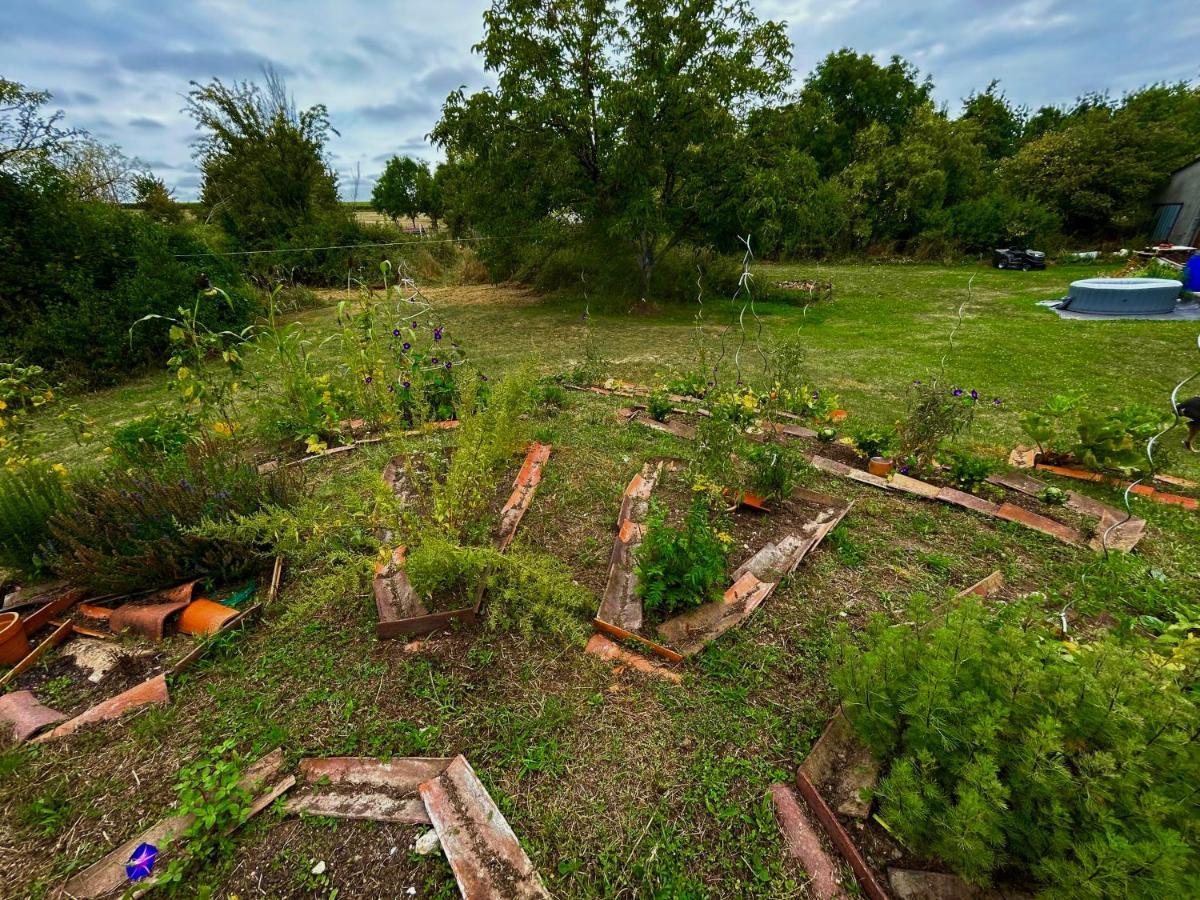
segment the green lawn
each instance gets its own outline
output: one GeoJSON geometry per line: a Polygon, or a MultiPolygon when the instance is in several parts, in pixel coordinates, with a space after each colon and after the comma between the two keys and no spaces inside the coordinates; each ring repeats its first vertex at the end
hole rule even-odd
{"type": "MultiPolygon", "coordinates": [[[[374,539],[357,514],[388,458],[412,442],[454,440],[446,436],[390,440],[307,466],[309,488],[327,505],[329,533],[358,528],[349,556],[335,540],[289,568],[281,598],[254,628],[174,686],[172,704],[40,749],[0,755],[0,870],[37,897],[170,808],[174,773],[198,753],[232,736],[246,754],[283,746],[291,762],[303,755],[467,755],[556,896],[797,896],[805,874],[785,858],[766,792],[772,781],[788,781],[835,705],[826,678],[831,637],[840,625],[858,626],[874,610],[898,615],[915,592],[943,597],[1000,568],[1012,594],[1043,590],[1054,612],[1069,600],[1078,615],[1169,613],[1200,594],[1194,555],[1200,533],[1197,514],[1137,502],[1151,529],[1134,556],[1107,559],[968,512],[813,474],[806,483],[857,502],[846,522],[750,620],[689,663],[681,686],[621,674],[576,649],[484,631],[437,637],[415,649],[376,640],[369,586],[374,539]]],[[[947,379],[1005,403],[983,409],[967,442],[1001,456],[1020,438],[1017,415],[1055,392],[1083,390],[1095,404],[1165,403],[1170,387],[1200,365],[1193,323],[1061,321],[1034,301],[1063,295],[1069,280],[1097,273],[1093,267],[1059,267],[1043,273],[996,272],[979,266],[761,266],[761,280],[816,276],[834,281],[836,300],[809,308],[765,304],[757,309],[768,332],[801,329],[813,384],[836,392],[854,420],[890,422],[901,416],[906,385],[937,370],[972,275],[973,294],[946,365],[947,379]]],[[[446,863],[408,851],[419,828],[283,818],[268,812],[240,833],[236,851],[213,861],[199,878],[221,897],[363,895],[458,896],[446,863]]],[[[566,408],[542,410],[530,430],[556,446],[516,544],[555,555],[584,586],[602,585],[622,487],[646,458],[692,452],[686,443],[616,422],[616,400],[570,393],[566,408]]],[[[581,356],[583,299],[575,296],[537,299],[518,289],[445,286],[432,291],[456,337],[483,370],[498,372],[535,353],[547,373],[565,370],[581,356]]],[[[689,362],[695,307],[640,313],[595,313],[592,320],[615,375],[645,381],[689,362]]],[[[75,399],[98,420],[101,439],[86,451],[70,447],[48,422],[58,457],[72,464],[95,452],[113,426],[170,399],[160,374],[75,399]]],[[[705,298],[705,323],[713,334],[734,319],[727,299],[705,298]]],[[[334,327],[331,307],[302,313],[315,339],[334,327]]],[[[270,389],[270,371],[254,360],[258,397],[270,389]]],[[[1200,474],[1196,459],[1177,452],[1177,474],[1200,474]]],[[[1085,489],[1118,504],[1107,487],[1085,489]]]]}

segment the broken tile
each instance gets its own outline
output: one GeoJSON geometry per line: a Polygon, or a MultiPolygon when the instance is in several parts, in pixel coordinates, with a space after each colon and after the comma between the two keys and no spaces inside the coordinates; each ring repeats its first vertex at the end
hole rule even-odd
{"type": "Polygon", "coordinates": [[[767,598],[778,583],[761,581],[748,571],[725,592],[720,600],[709,602],[660,624],[656,630],[661,638],[684,656],[694,655],[708,643],[749,617],[767,598]]]}
{"type": "Polygon", "coordinates": [[[585,652],[607,660],[622,664],[645,674],[653,675],[678,684],[683,680],[681,675],[661,663],[648,659],[640,654],[627,650],[603,635],[598,633],[592,635],[585,648],[585,652]]]}
{"type": "Polygon", "coordinates": [[[148,704],[161,704],[169,701],[169,694],[165,675],[160,674],[96,705],[72,719],[59,725],[55,729],[36,738],[34,742],[39,743],[66,736],[86,725],[118,718],[129,710],[148,704]]]}
{"type": "Polygon", "coordinates": [[[22,743],[44,728],[67,719],[65,715],[40,703],[32,692],[25,690],[8,693],[0,696],[0,726],[8,726],[13,742],[22,743]]]}
{"type": "Polygon", "coordinates": [[[954,505],[987,515],[992,516],[998,515],[999,508],[998,504],[983,499],[972,494],[948,487],[944,487],[939,489],[936,499],[954,505]]]}
{"type": "Polygon", "coordinates": [[[872,800],[866,795],[877,783],[881,765],[857,738],[850,723],[842,713],[838,712],[833,716],[818,740],[813,746],[800,767],[814,785],[822,786],[828,801],[841,814],[862,820],[869,815],[872,800]]]}
{"type": "Polygon", "coordinates": [[[799,862],[810,879],[807,885],[809,891],[816,900],[832,900],[848,896],[840,883],[838,866],[831,856],[826,852],[817,831],[800,805],[792,790],[784,784],[772,784],[770,790],[778,822],[785,838],[788,855],[799,862]]]}
{"type": "Polygon", "coordinates": [[[506,549],[513,539],[520,522],[531,502],[541,479],[542,469],[551,454],[552,446],[548,444],[534,443],[530,447],[515,481],[513,489],[501,512],[496,541],[496,548],[502,551],[506,549]]]}
{"type": "Polygon", "coordinates": [[[128,603],[114,610],[109,620],[109,627],[116,635],[127,630],[131,630],[153,640],[161,640],[164,636],[167,619],[183,610],[190,603],[190,599],[179,598],[159,603],[142,604],[128,603]]]}
{"type": "Polygon", "coordinates": [[[1083,544],[1083,537],[1079,532],[1065,524],[1009,503],[1002,503],[996,513],[999,518],[1018,523],[1069,544],[1083,544]]]}
{"type": "Polygon", "coordinates": [[[550,895],[506,820],[464,757],[458,755],[442,774],[420,785],[420,793],[456,879],[464,900],[544,900],[549,900],[550,895]]]}

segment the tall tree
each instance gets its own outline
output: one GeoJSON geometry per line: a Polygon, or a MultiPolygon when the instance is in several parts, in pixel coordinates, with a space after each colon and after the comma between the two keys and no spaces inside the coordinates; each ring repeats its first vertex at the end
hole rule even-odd
{"type": "Polygon", "coordinates": [[[403,216],[408,217],[415,228],[415,218],[420,209],[418,205],[418,180],[422,170],[429,174],[423,164],[407,156],[403,157],[393,156],[387,163],[372,192],[372,205],[375,210],[395,220],[403,216]]]}
{"type": "Polygon", "coordinates": [[[467,198],[475,225],[486,231],[527,227],[542,221],[577,221],[597,235],[625,243],[635,253],[645,297],[655,263],[676,244],[700,232],[701,208],[712,194],[726,190],[737,136],[750,108],[781,96],[790,75],[790,47],[782,25],[758,20],[746,0],[496,0],[485,16],[485,36],[477,48],[498,86],[467,97],[460,91],[449,96],[433,138],[470,171],[473,189],[467,198]]]}
{"type": "Polygon", "coordinates": [[[418,209],[430,218],[432,226],[436,230],[439,222],[444,216],[445,205],[444,190],[446,175],[444,163],[432,171],[427,165],[423,165],[417,175],[415,194],[415,203],[418,209]]]}
{"type": "Polygon", "coordinates": [[[978,139],[988,159],[994,162],[1012,155],[1018,147],[1024,130],[1026,115],[1025,110],[1013,107],[1003,92],[998,89],[999,81],[993,80],[982,93],[974,92],[964,100],[962,119],[976,123],[978,139]]]}
{"type": "Polygon", "coordinates": [[[893,56],[886,65],[881,65],[870,55],[845,48],[827,55],[807,78],[795,109],[796,128],[807,136],[806,150],[817,160],[825,176],[840,172],[849,162],[856,136],[870,125],[881,125],[895,140],[916,114],[930,102],[933,85],[930,79],[919,80],[919,70],[898,56],[893,56]]]}
{"type": "Polygon", "coordinates": [[[229,86],[216,79],[204,86],[193,81],[186,107],[202,134],[196,153],[203,177],[201,204],[242,245],[270,244],[283,240],[296,230],[340,213],[336,180],[324,153],[332,128],[324,104],[299,111],[279,74],[267,69],[264,86],[244,81],[229,86]]]}
{"type": "Polygon", "coordinates": [[[78,129],[65,129],[59,126],[64,115],[61,110],[50,113],[45,110],[52,96],[48,91],[31,90],[21,84],[0,77],[0,173],[19,174],[28,171],[49,160],[65,142],[82,134],[78,129]]]}

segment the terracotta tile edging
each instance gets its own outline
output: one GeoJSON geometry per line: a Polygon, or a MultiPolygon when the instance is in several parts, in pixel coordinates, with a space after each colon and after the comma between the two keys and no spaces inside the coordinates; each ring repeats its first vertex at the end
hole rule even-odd
{"type": "Polygon", "coordinates": [[[803,798],[813,812],[835,847],[848,862],[865,894],[872,900],[890,900],[890,896],[879,883],[870,867],[836,816],[804,772],[797,770],[796,783],[803,798]]]}

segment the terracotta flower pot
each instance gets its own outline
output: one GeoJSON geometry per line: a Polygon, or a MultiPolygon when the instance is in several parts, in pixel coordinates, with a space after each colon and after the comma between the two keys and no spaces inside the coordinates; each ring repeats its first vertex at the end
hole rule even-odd
{"type": "Polygon", "coordinates": [[[876,456],[871,458],[868,463],[868,470],[870,474],[882,477],[886,477],[891,474],[895,463],[890,459],[876,456]]]}
{"type": "Polygon", "coordinates": [[[182,633],[193,635],[209,635],[217,633],[225,623],[238,614],[238,610],[204,598],[199,598],[190,603],[180,615],[177,624],[177,630],[182,633]]]}
{"type": "Polygon", "coordinates": [[[23,624],[18,613],[10,611],[0,614],[0,665],[14,665],[24,659],[33,648],[27,638],[23,624]]]}

